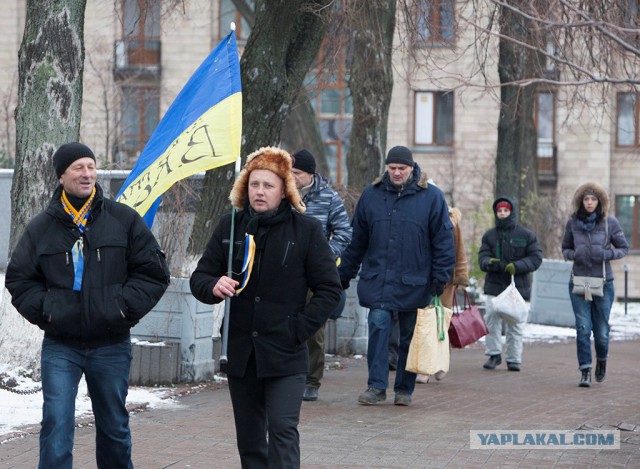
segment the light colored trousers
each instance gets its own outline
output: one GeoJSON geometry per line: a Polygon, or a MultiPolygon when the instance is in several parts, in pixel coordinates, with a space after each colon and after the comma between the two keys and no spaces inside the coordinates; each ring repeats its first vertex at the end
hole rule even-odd
{"type": "MultiPolygon", "coordinates": [[[[502,353],[502,326],[503,320],[493,311],[492,300],[496,297],[491,295],[486,295],[486,310],[484,318],[489,333],[485,338],[485,347],[486,345],[485,355],[498,355],[502,353]]],[[[523,323],[514,324],[504,321],[506,328],[506,342],[505,340],[506,349],[505,354],[506,362],[520,364],[522,355],[523,345],[523,323]]]]}

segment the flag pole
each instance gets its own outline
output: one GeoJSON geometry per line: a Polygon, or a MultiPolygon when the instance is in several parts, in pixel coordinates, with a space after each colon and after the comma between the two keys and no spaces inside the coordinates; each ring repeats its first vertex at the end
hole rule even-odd
{"type": "MultiPolygon", "coordinates": [[[[221,341],[221,345],[220,364],[226,364],[228,361],[227,351],[228,345],[229,321],[230,317],[230,307],[231,297],[225,297],[223,327],[221,341]]],[[[232,268],[234,239],[235,233],[235,221],[236,211],[235,207],[232,207],[231,218],[231,222],[229,242],[228,265],[227,274],[228,278],[232,278],[233,272],[232,268]]],[[[241,167],[241,159],[239,154],[235,162],[235,168],[234,181],[238,177],[241,167]]],[[[231,22],[230,28],[234,32],[236,28],[234,22],[231,22]]]]}

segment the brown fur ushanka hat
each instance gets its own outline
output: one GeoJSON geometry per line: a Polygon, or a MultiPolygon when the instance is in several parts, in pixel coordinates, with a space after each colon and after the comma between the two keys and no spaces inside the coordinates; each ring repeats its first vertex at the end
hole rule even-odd
{"type": "Polygon", "coordinates": [[[303,213],[306,208],[297,189],[292,173],[292,159],[289,153],[277,147],[262,147],[248,156],[245,164],[234,184],[229,196],[229,198],[234,208],[240,210],[244,209],[245,203],[248,197],[248,190],[249,176],[252,170],[263,169],[268,170],[279,176],[283,180],[285,197],[298,212],[303,213]]]}

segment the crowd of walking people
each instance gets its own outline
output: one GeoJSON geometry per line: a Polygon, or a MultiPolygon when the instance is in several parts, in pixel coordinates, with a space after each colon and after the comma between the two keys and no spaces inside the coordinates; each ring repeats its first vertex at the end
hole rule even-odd
{"type": "MultiPolygon", "coordinates": [[[[367,385],[356,398],[360,405],[375,405],[386,400],[391,389],[395,406],[411,406],[415,384],[429,379],[405,369],[418,313],[437,297],[450,309],[456,289],[468,285],[468,263],[461,232],[461,211],[447,204],[444,192],[429,179],[406,146],[395,146],[387,152],[383,174],[364,189],[350,217],[339,195],[317,169],[316,158],[305,148],[292,154],[278,147],[262,147],[249,155],[228,196],[234,210],[220,218],[190,279],[191,293],[204,304],[227,302],[229,309],[226,340],[227,359],[220,369],[227,375],[242,467],[300,467],[299,419],[303,401],[318,401],[324,366],[324,328],[327,320],[340,318],[351,281],[357,277],[357,299],[368,310],[367,385]]],[[[79,142],[62,145],[53,156],[53,168],[59,183],[47,209],[30,222],[13,252],[6,273],[6,286],[19,313],[44,331],[42,358],[43,417],[40,438],[40,467],[72,468],[73,452],[74,404],[80,378],[85,374],[96,418],[96,466],[131,468],[131,437],[125,404],[131,358],[130,329],[151,310],[171,281],[166,260],[153,234],[135,211],[103,196],[102,188],[96,182],[96,161],[92,150],[79,142]]],[[[604,382],[609,348],[609,316],[615,296],[611,262],[626,256],[629,246],[617,219],[610,214],[607,190],[590,181],[577,188],[562,240],[562,254],[574,266],[567,286],[575,318],[579,387],[591,387],[591,335],[595,346],[595,381],[604,382]]],[[[502,364],[503,347],[507,370],[517,372],[523,368],[522,323],[504,320],[492,302],[512,284],[525,301],[531,296],[531,274],[542,265],[543,252],[534,233],[517,222],[518,208],[512,198],[499,195],[492,204],[495,225],[482,236],[477,261],[485,275],[486,312],[485,369],[492,370],[502,364]]]]}

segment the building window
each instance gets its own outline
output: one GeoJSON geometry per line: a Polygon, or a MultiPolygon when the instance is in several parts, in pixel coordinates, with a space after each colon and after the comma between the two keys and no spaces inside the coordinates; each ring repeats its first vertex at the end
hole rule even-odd
{"type": "Polygon", "coordinates": [[[617,124],[616,141],[618,146],[639,146],[638,127],[638,95],[635,93],[619,93],[617,96],[617,124]]]}
{"type": "MultiPolygon", "coordinates": [[[[250,25],[246,18],[236,8],[232,0],[220,0],[220,23],[219,27],[220,33],[220,40],[230,32],[230,26],[231,22],[234,22],[236,26],[236,37],[238,42],[242,43],[246,42],[250,33],[251,29],[250,25]]],[[[246,0],[244,2],[251,12],[255,11],[255,0],[246,0]]]]}
{"type": "Polygon", "coordinates": [[[640,195],[618,195],[616,198],[616,215],[626,238],[630,245],[631,249],[640,249],[640,195]]]}
{"type": "Polygon", "coordinates": [[[420,0],[420,9],[417,22],[418,34],[419,40],[427,42],[438,43],[450,43],[454,41],[455,37],[455,14],[454,10],[455,4],[455,0],[420,0]]]}
{"type": "Polygon", "coordinates": [[[453,92],[431,92],[419,91],[415,93],[415,118],[414,141],[415,145],[440,145],[449,146],[453,144],[454,104],[454,96],[453,92]]]}
{"type": "Polygon", "coordinates": [[[137,87],[122,87],[122,142],[118,149],[123,152],[130,161],[130,163],[134,163],[146,144],[149,138],[159,122],[160,110],[159,90],[157,88],[137,87]]]}
{"type": "Polygon", "coordinates": [[[537,93],[534,105],[535,111],[535,124],[537,131],[537,157],[553,157],[553,148],[555,144],[555,114],[554,93],[542,92],[544,93],[537,93]]]}
{"type": "Polygon", "coordinates": [[[320,50],[314,71],[308,75],[305,81],[306,88],[312,93],[311,105],[317,117],[325,152],[329,172],[326,176],[331,183],[338,186],[347,184],[347,173],[346,156],[348,152],[352,126],[353,105],[348,83],[348,77],[344,48],[334,49],[326,40],[320,50]]]}
{"type": "Polygon", "coordinates": [[[123,26],[124,44],[126,47],[126,59],[128,65],[158,65],[160,62],[160,2],[151,2],[144,0],[123,0],[123,26]]]}

